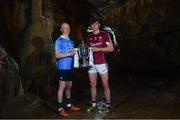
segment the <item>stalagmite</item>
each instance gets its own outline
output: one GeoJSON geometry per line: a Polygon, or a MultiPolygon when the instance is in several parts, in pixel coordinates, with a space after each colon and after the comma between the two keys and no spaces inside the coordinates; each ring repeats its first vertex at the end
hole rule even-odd
{"type": "Polygon", "coordinates": [[[51,79],[53,78],[54,63],[53,62],[54,54],[53,56],[54,51],[53,50],[54,48],[52,40],[50,39],[50,35],[48,34],[45,26],[43,23],[41,12],[41,0],[32,0],[31,7],[31,21],[26,32],[25,33],[23,40],[23,45],[21,49],[21,69],[23,72],[24,77],[23,82],[23,87],[24,87],[26,91],[30,91],[38,95],[41,93],[45,95],[50,93],[49,92],[51,79]]]}

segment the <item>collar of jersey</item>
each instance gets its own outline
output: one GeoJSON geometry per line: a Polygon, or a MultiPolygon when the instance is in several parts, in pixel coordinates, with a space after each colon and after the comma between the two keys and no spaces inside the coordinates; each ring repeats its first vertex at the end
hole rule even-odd
{"type": "Polygon", "coordinates": [[[62,35],[60,37],[64,38],[65,39],[70,40],[70,38],[68,37],[66,37],[62,35]]]}

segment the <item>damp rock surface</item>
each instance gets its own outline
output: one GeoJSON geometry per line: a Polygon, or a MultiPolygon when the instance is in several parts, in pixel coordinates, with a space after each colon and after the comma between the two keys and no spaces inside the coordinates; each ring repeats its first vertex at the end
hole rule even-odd
{"type": "MultiPolygon", "coordinates": [[[[179,105],[180,107],[180,97],[178,93],[179,89],[179,85],[175,85],[177,81],[172,77],[175,75],[169,75],[164,78],[160,75],[154,75],[149,72],[139,77],[136,72],[129,80],[130,75],[120,74],[113,74],[114,77],[111,76],[110,79],[112,98],[112,108],[110,113],[104,113],[102,107],[104,104],[104,96],[101,82],[98,78],[98,95],[97,97],[98,107],[97,111],[91,113],[87,113],[86,110],[89,105],[90,97],[90,89],[86,86],[88,86],[88,79],[83,79],[84,83],[82,84],[81,88],[87,90],[79,92],[75,83],[73,89],[75,94],[78,90],[79,95],[73,95],[73,100],[74,104],[78,105],[81,109],[79,112],[75,112],[69,111],[71,115],[67,118],[70,119],[115,119],[113,118],[120,119],[118,118],[127,119],[134,119],[132,118],[141,119],[156,119],[160,118],[163,119],[167,118],[169,119],[176,118],[180,118],[179,112],[180,112],[179,105]],[[118,80],[120,84],[114,84],[118,80]],[[120,75],[122,76],[120,78],[116,77],[120,75]],[[147,80],[145,85],[144,80],[147,80]],[[161,83],[165,80],[166,82],[161,83]],[[167,82],[170,80],[172,82],[167,82]]],[[[63,117],[58,116],[56,99],[52,100],[46,100],[36,96],[29,94],[25,94],[25,95],[17,97],[8,101],[3,103],[0,116],[2,118],[50,118],[59,119],[63,117]]],[[[83,76],[77,76],[78,79],[83,76]]],[[[166,72],[162,75],[167,74],[166,72]]]]}
{"type": "MultiPolygon", "coordinates": [[[[1,0],[0,9],[0,44],[5,48],[6,52],[2,48],[2,57],[0,54],[0,95],[1,101],[0,106],[0,118],[61,118],[57,112],[56,105],[57,81],[54,80],[55,75],[54,64],[53,43],[60,34],[59,27],[62,22],[67,21],[71,27],[71,36],[77,44],[87,36],[86,30],[89,25],[88,21],[90,17],[100,17],[104,25],[111,27],[115,33],[119,44],[120,52],[116,52],[107,54],[110,74],[110,82],[112,97],[112,112],[99,117],[96,112],[92,113],[86,113],[86,109],[90,100],[90,88],[87,70],[76,70],[75,74],[72,92],[72,97],[81,108],[81,111],[76,113],[70,112],[70,118],[82,118],[86,119],[95,118],[138,118],[180,118],[179,111],[180,113],[180,97],[179,68],[180,58],[179,54],[180,50],[180,44],[179,40],[180,36],[180,29],[179,0],[114,0],[27,0],[1,0]],[[39,17],[35,24],[31,24],[33,19],[32,12],[39,17]],[[19,69],[22,64],[21,59],[25,64],[25,69],[19,69]],[[32,1],[39,3],[32,6],[32,1]],[[21,49],[25,47],[24,51],[21,49]]],[[[100,80],[98,78],[98,101],[104,100],[103,91],[100,80]]]]}
{"type": "Polygon", "coordinates": [[[1,87],[0,92],[0,99],[5,99],[3,100],[11,99],[16,96],[23,95],[24,91],[22,87],[22,83],[21,78],[19,72],[19,67],[17,63],[0,45],[0,89],[1,87]]]}

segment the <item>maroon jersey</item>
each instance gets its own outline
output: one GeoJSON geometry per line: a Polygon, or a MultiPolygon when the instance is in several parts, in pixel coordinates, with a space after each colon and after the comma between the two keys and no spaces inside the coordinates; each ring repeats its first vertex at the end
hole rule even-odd
{"type": "MultiPolygon", "coordinates": [[[[90,34],[86,39],[86,43],[91,47],[97,47],[99,48],[106,47],[106,42],[110,42],[111,41],[108,33],[106,32],[101,31],[100,33],[96,34],[90,34]]],[[[94,52],[93,54],[94,60],[94,64],[101,64],[106,63],[105,56],[104,52],[94,52]]]]}

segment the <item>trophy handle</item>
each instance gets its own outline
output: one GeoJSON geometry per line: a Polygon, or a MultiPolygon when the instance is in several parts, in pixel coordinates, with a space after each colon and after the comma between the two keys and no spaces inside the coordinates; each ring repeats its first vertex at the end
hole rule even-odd
{"type": "Polygon", "coordinates": [[[90,52],[92,49],[92,47],[89,47],[88,50],[88,54],[87,58],[89,58],[90,54],[90,52]]]}
{"type": "Polygon", "coordinates": [[[89,48],[88,50],[88,54],[86,58],[86,59],[89,58],[89,48]]]}
{"type": "Polygon", "coordinates": [[[77,47],[77,51],[79,58],[81,58],[80,53],[79,47],[78,49],[77,47]]]}
{"type": "Polygon", "coordinates": [[[94,62],[93,55],[92,47],[89,47],[89,66],[94,66],[94,62]]]}
{"type": "Polygon", "coordinates": [[[79,58],[82,56],[80,56],[80,52],[79,48],[75,48],[74,50],[76,50],[79,58]]]}

